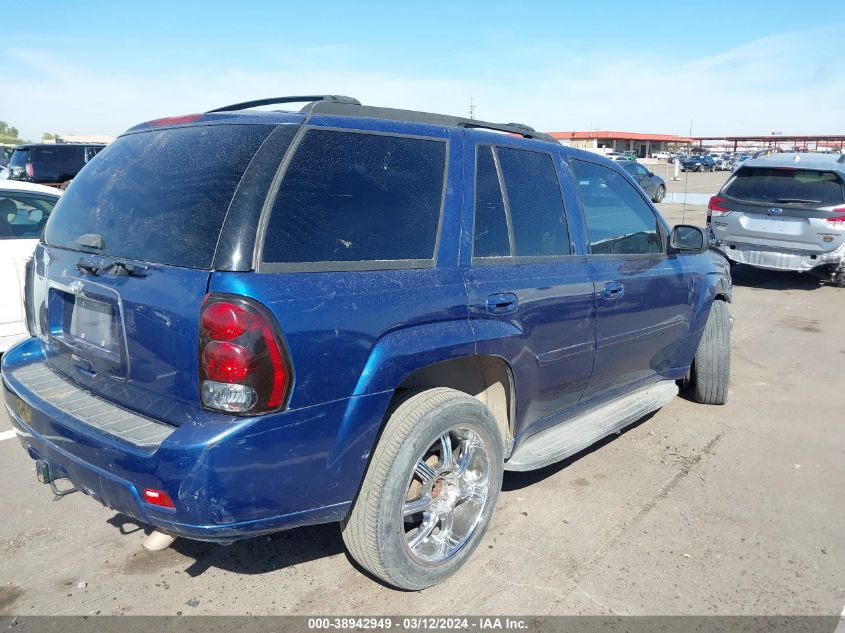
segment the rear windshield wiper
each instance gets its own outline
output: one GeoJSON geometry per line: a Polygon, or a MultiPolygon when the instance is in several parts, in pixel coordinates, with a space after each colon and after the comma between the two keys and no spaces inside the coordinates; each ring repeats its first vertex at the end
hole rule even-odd
{"type": "Polygon", "coordinates": [[[75,268],[81,272],[96,276],[101,273],[106,273],[114,271],[114,274],[118,276],[135,276],[142,277],[146,275],[148,267],[140,264],[132,264],[121,260],[117,260],[105,266],[96,264],[81,257],[77,262],[75,268]]]}
{"type": "Polygon", "coordinates": [[[96,233],[84,234],[77,237],[74,241],[77,244],[81,246],[98,250],[102,250],[106,247],[104,241],[101,235],[96,233]]]}
{"type": "Polygon", "coordinates": [[[811,204],[821,204],[821,200],[815,200],[796,198],[780,198],[775,201],[781,203],[811,204]]]}

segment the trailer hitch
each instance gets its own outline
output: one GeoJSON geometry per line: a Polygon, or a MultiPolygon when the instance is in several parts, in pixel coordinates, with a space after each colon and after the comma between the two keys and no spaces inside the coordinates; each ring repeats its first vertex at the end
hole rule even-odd
{"type": "Polygon", "coordinates": [[[48,484],[54,495],[53,501],[58,501],[64,497],[79,490],[74,486],[65,489],[61,489],[56,485],[56,481],[64,479],[70,480],[66,473],[59,468],[50,464],[47,460],[40,459],[36,461],[36,473],[38,481],[44,484],[48,484]]]}

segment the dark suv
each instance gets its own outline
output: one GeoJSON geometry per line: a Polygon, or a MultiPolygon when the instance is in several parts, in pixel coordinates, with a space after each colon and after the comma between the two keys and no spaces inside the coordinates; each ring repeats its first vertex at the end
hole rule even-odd
{"type": "Polygon", "coordinates": [[[724,403],[728,389],[730,280],[727,260],[709,248],[703,228],[681,225],[671,229],[625,169],[593,153],[570,149],[527,126],[365,106],[347,97],[293,97],[244,103],[206,113],[151,121],[125,132],[73,181],[52,214],[27,272],[26,301],[30,338],[2,357],[5,402],[22,445],[37,462],[38,478],[54,487],[60,478],[102,503],[157,529],[146,545],[165,547],[175,535],[220,543],[304,525],[339,521],[350,554],[372,573],[397,587],[421,589],[448,577],[471,555],[489,525],[505,470],[531,470],[565,459],[671,401],[682,382],[699,403],[724,403]],[[308,100],[302,111],[245,111],[252,106],[308,100]]]}
{"type": "Polygon", "coordinates": [[[716,164],[714,159],[708,155],[694,155],[696,156],[691,156],[681,162],[681,171],[696,171],[703,172],[705,171],[716,172],[716,164]]]}
{"type": "Polygon", "coordinates": [[[9,162],[9,179],[48,184],[61,184],[73,179],[90,160],[106,146],[102,144],[78,144],[47,143],[20,145],[16,146],[9,162]]]}

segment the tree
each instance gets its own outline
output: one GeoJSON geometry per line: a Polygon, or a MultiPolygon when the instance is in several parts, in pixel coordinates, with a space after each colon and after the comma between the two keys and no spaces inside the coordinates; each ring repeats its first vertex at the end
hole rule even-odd
{"type": "Polygon", "coordinates": [[[46,132],[42,135],[42,140],[58,140],[59,136],[58,134],[46,132]]]}
{"type": "Polygon", "coordinates": [[[18,129],[9,125],[4,121],[0,121],[0,143],[12,145],[24,142],[18,137],[19,133],[18,129]]]}

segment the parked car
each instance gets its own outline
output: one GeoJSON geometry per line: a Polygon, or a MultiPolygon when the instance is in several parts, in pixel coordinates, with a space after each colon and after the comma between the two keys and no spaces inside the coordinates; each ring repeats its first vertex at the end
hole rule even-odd
{"type": "Polygon", "coordinates": [[[681,171],[699,171],[697,172],[709,171],[714,172],[716,169],[715,161],[708,155],[696,155],[686,158],[681,164],[681,171]]]}
{"type": "Polygon", "coordinates": [[[27,334],[23,304],[24,270],[26,262],[31,256],[46,222],[61,193],[50,187],[0,179],[0,298],[0,354],[27,334]]]}
{"type": "Polygon", "coordinates": [[[671,153],[669,152],[664,151],[660,151],[652,154],[652,158],[667,160],[671,157],[671,153]]]}
{"type": "Polygon", "coordinates": [[[746,160],[709,202],[707,224],[712,239],[726,254],[732,262],[766,269],[810,272],[827,279],[841,287],[845,287],[845,155],[803,153],[799,154],[776,154],[761,158],[746,160]]]}
{"type": "Polygon", "coordinates": [[[666,189],[664,180],[637,162],[631,161],[622,164],[622,167],[630,174],[651,199],[654,203],[661,203],[665,197],[666,189]]]}
{"type": "Polygon", "coordinates": [[[40,183],[64,183],[74,178],[83,167],[98,153],[106,146],[102,144],[79,144],[46,143],[19,145],[15,148],[9,163],[9,179],[40,183]]]}
{"type": "Polygon", "coordinates": [[[495,508],[504,470],[533,470],[564,459],[670,402],[683,380],[695,401],[720,404],[728,397],[730,283],[728,261],[709,248],[703,227],[669,226],[624,168],[591,152],[572,149],[529,127],[361,105],[349,97],[315,97],[300,111],[243,111],[253,106],[303,101],[295,97],[243,103],[202,114],[151,121],[126,131],[79,174],[52,214],[27,272],[27,318],[32,336],[2,359],[3,393],[15,427],[43,482],[62,479],[104,504],[157,529],[146,544],[163,548],[173,535],[223,543],[298,526],[338,521],[351,556],[382,581],[406,589],[421,589],[443,580],[463,565],[482,539],[495,508]]]}

